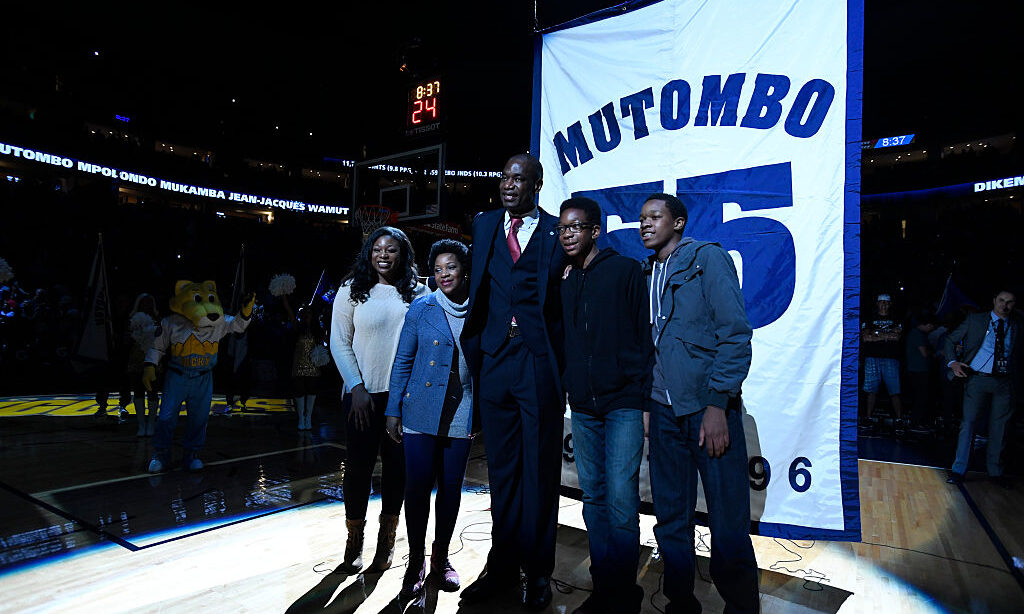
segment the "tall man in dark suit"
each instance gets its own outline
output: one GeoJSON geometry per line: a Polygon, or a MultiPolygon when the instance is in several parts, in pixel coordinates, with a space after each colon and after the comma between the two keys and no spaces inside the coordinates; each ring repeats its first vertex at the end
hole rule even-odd
{"type": "Polygon", "coordinates": [[[473,223],[473,274],[470,285],[470,310],[462,335],[463,348],[474,377],[487,452],[492,514],[492,544],[485,572],[461,593],[464,602],[482,601],[518,584],[520,568],[525,572],[527,583],[522,604],[532,610],[543,609],[551,600],[550,578],[554,564],[564,405],[559,376],[563,362],[560,292],[558,286],[566,261],[555,230],[559,219],[539,209],[535,200],[543,181],[543,169],[538,159],[526,154],[510,157],[502,173],[498,189],[503,209],[481,213],[473,223]]]}
{"type": "Polygon", "coordinates": [[[974,432],[974,423],[986,403],[991,403],[988,446],[986,463],[989,476],[1004,486],[1003,468],[1000,457],[1003,450],[1005,428],[1012,414],[1013,375],[1016,373],[1021,326],[1013,314],[1016,299],[1014,294],[1004,290],[994,295],[992,312],[970,314],[959,327],[946,337],[944,356],[955,356],[954,347],[962,341],[965,350],[960,360],[951,360],[948,364],[956,377],[965,378],[963,406],[963,418],[960,430],[956,455],[948,483],[961,483],[967,469],[974,432]]]}

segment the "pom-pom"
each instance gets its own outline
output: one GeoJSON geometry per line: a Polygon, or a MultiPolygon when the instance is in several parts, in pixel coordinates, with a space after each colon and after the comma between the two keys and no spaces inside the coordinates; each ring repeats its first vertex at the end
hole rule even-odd
{"type": "Polygon", "coordinates": [[[292,294],[296,287],[296,282],[294,277],[289,274],[278,274],[271,279],[269,285],[269,290],[273,296],[278,296],[292,294]]]}
{"type": "Polygon", "coordinates": [[[0,258],[0,283],[4,283],[14,277],[14,273],[12,269],[5,259],[0,258]]]}
{"type": "Polygon", "coordinates": [[[153,341],[156,325],[153,319],[149,314],[142,312],[136,312],[131,317],[129,323],[129,328],[132,338],[138,343],[146,347],[153,341]]]}
{"type": "Polygon", "coordinates": [[[314,365],[318,367],[326,366],[330,360],[330,352],[323,344],[317,344],[313,349],[311,353],[311,360],[314,365]]]}

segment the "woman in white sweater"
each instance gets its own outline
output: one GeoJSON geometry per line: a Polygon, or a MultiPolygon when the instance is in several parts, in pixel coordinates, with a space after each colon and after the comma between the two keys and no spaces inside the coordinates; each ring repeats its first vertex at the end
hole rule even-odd
{"type": "Polygon", "coordinates": [[[373,471],[379,451],[382,465],[381,488],[382,509],[375,557],[367,569],[381,571],[390,568],[405,485],[404,456],[402,446],[389,439],[385,433],[385,410],[387,406],[390,375],[407,309],[415,298],[428,293],[428,289],[417,281],[413,247],[406,235],[399,229],[385,226],[373,232],[365,242],[334,302],[331,326],[330,348],[344,383],[343,411],[346,417],[346,458],[343,487],[348,535],[343,565],[352,573],[361,569],[364,527],[373,471]]]}

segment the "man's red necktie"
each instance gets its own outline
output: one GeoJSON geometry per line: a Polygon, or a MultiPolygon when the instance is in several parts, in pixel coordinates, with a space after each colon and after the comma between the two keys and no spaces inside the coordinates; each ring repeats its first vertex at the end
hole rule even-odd
{"type": "Polygon", "coordinates": [[[514,263],[517,262],[521,254],[521,249],[517,234],[518,230],[523,224],[523,218],[511,218],[511,228],[507,237],[507,242],[510,253],[514,263]]]}

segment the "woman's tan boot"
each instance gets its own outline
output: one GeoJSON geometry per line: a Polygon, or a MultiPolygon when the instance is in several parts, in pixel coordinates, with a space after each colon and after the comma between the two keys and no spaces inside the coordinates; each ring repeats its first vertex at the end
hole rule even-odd
{"type": "Polygon", "coordinates": [[[390,568],[392,564],[396,537],[396,532],[399,520],[397,515],[380,514],[380,524],[374,559],[367,570],[380,571],[384,571],[390,568]]]}
{"type": "Polygon", "coordinates": [[[341,567],[344,571],[354,573],[362,570],[362,554],[364,538],[365,519],[356,520],[350,519],[346,519],[346,525],[348,533],[344,557],[344,561],[341,567]]]}

